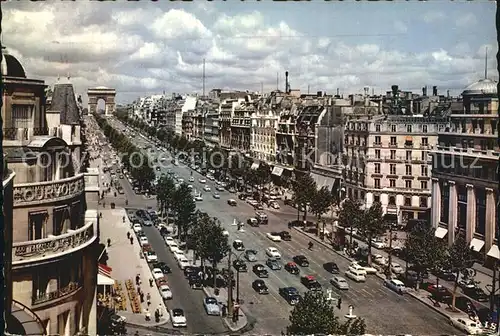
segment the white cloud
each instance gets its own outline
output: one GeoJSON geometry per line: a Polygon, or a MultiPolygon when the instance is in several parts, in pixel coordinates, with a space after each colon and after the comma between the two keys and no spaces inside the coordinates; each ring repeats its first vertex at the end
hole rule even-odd
{"type": "MultiPolygon", "coordinates": [[[[417,89],[430,82],[453,90],[465,86],[471,81],[481,77],[484,67],[484,49],[489,41],[490,69],[496,67],[495,53],[497,47],[487,39],[481,48],[473,36],[461,36],[453,41],[461,42],[432,48],[427,47],[427,32],[419,33],[410,22],[400,19],[386,22],[386,26],[404,37],[377,38],[355,37],[335,37],[349,30],[340,30],[332,25],[330,30],[315,29],[314,17],[307,20],[305,15],[299,15],[303,21],[290,21],[290,17],[265,12],[247,11],[221,13],[214,5],[199,5],[191,7],[159,8],[145,6],[139,9],[115,5],[108,10],[78,2],[66,3],[47,3],[36,8],[9,3],[4,4],[3,42],[22,63],[30,77],[46,79],[48,85],[54,83],[58,75],[65,76],[69,71],[77,90],[83,94],[88,87],[101,85],[117,88],[119,101],[130,101],[141,95],[162,92],[187,92],[200,91],[204,59],[208,87],[260,90],[260,82],[267,91],[276,88],[276,75],[289,71],[292,88],[307,89],[309,84],[314,91],[334,92],[337,87],[343,92],[357,92],[365,86],[377,87],[376,92],[386,91],[393,83],[407,89],[417,89]],[[418,45],[414,52],[408,52],[402,46],[404,41],[407,46],[418,45]]],[[[427,23],[440,19],[442,14],[438,10],[415,15],[427,23]]],[[[456,24],[472,23],[476,16],[470,13],[457,19],[456,24]]],[[[356,26],[359,32],[366,32],[367,27],[362,20],[356,26]]]]}
{"type": "Polygon", "coordinates": [[[475,15],[471,13],[469,13],[461,15],[457,18],[455,23],[457,27],[462,27],[460,28],[468,27],[477,23],[477,19],[475,15]]]}
{"type": "Polygon", "coordinates": [[[435,22],[441,20],[442,20],[445,18],[445,14],[441,12],[437,11],[429,11],[424,14],[423,18],[422,18],[424,22],[429,23],[435,22]]]}

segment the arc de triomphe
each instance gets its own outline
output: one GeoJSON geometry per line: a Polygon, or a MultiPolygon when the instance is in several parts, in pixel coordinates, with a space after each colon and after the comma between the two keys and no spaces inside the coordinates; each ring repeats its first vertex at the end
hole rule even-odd
{"type": "Polygon", "coordinates": [[[101,86],[94,88],[89,88],[87,92],[88,98],[88,110],[90,114],[96,112],[99,99],[103,99],[105,103],[105,116],[111,116],[115,111],[115,100],[116,90],[111,88],[101,86]]]}

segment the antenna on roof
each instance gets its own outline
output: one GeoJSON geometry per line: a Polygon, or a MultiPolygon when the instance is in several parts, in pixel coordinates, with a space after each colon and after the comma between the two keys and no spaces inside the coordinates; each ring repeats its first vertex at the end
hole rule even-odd
{"type": "Polygon", "coordinates": [[[488,63],[488,47],[486,47],[485,52],[485,74],[484,78],[487,79],[488,63]]]}

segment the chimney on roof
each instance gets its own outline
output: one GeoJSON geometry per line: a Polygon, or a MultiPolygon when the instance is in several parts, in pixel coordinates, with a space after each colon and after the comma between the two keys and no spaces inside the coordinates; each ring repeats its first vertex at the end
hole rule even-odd
{"type": "Polygon", "coordinates": [[[450,98],[450,90],[447,90],[447,98],[450,98]]]}
{"type": "Polygon", "coordinates": [[[289,72],[287,70],[285,73],[285,93],[290,93],[289,77],[287,76],[289,76],[289,72]]]}
{"type": "Polygon", "coordinates": [[[422,89],[422,94],[425,98],[427,95],[427,88],[425,85],[422,89]]]}
{"type": "Polygon", "coordinates": [[[433,86],[433,96],[438,96],[437,86],[433,86]]]}
{"type": "Polygon", "coordinates": [[[336,90],[336,98],[340,98],[339,89],[338,87],[336,90]]]}

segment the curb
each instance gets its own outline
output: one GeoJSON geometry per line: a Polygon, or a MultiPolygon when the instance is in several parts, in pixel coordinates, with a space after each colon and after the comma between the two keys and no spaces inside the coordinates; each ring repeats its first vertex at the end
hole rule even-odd
{"type": "Polygon", "coordinates": [[[159,327],[165,325],[169,323],[169,320],[165,321],[167,322],[162,322],[148,325],[136,323],[130,322],[125,322],[126,325],[134,327],[147,328],[152,328],[159,327]]]}
{"type": "Polygon", "coordinates": [[[323,246],[327,248],[335,253],[340,256],[349,261],[354,261],[354,259],[350,258],[351,257],[345,255],[334,249],[329,245],[322,241],[322,240],[315,236],[312,236],[308,234],[300,229],[296,227],[293,227],[294,230],[300,233],[305,236],[310,238],[314,240],[323,246]]]}
{"type": "MultiPolygon", "coordinates": [[[[235,328],[228,319],[229,318],[223,317],[221,316],[223,322],[226,326],[229,329],[233,332],[236,332],[241,330],[247,327],[248,323],[248,317],[246,323],[240,327],[235,328]]],[[[203,292],[205,293],[206,297],[208,297],[213,296],[207,291],[209,290],[205,287],[203,287],[203,292]]],[[[240,309],[241,312],[246,315],[243,311],[244,310],[240,309]]]]}

